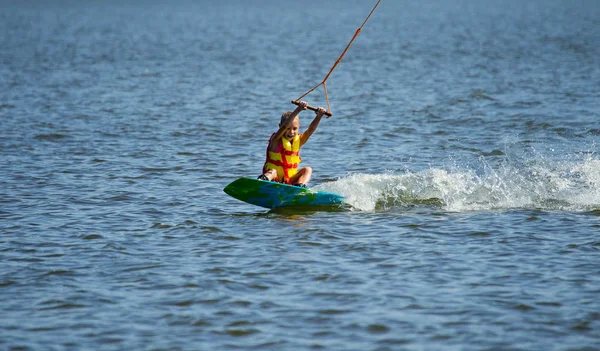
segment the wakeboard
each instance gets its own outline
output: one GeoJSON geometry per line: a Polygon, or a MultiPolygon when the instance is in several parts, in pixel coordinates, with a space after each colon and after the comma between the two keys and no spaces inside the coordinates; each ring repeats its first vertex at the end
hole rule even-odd
{"type": "Polygon", "coordinates": [[[225,193],[239,200],[246,202],[250,204],[272,209],[286,207],[299,207],[318,206],[339,205],[343,203],[344,197],[340,195],[323,191],[317,191],[307,188],[280,183],[256,179],[254,178],[244,177],[236,180],[229,184],[223,189],[225,193]]]}

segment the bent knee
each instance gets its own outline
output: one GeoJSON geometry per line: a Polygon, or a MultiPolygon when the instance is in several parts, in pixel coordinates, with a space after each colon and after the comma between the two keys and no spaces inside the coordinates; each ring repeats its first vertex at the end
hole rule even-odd
{"type": "Polygon", "coordinates": [[[276,170],[272,169],[267,169],[263,174],[269,179],[267,180],[274,181],[278,181],[277,173],[276,170]]]}

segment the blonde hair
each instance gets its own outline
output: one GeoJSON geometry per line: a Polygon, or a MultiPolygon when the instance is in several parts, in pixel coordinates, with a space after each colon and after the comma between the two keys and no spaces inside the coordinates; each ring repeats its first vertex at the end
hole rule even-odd
{"type": "MultiPolygon", "coordinates": [[[[294,112],[291,111],[286,111],[282,113],[279,125],[281,126],[286,119],[294,112]]],[[[298,118],[298,116],[295,117],[298,118]]]]}

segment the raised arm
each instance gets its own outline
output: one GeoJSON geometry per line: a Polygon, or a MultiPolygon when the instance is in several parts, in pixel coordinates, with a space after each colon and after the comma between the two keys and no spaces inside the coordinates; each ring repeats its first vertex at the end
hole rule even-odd
{"type": "Polygon", "coordinates": [[[305,144],[317,128],[321,120],[323,115],[325,115],[326,111],[323,107],[320,107],[315,111],[316,115],[312,122],[310,124],[306,131],[302,134],[301,138],[300,143],[301,146],[305,144]]]}

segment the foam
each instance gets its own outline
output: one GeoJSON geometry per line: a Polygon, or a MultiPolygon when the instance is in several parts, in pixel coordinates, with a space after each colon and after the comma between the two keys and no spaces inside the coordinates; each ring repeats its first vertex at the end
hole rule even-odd
{"type": "Polygon", "coordinates": [[[355,210],[366,211],[388,210],[395,207],[411,207],[416,205],[439,206],[442,210],[455,212],[520,209],[562,210],[569,211],[588,211],[600,208],[600,160],[594,155],[585,155],[581,157],[565,157],[570,160],[550,160],[540,157],[528,160],[511,161],[506,159],[494,165],[490,164],[482,158],[474,165],[470,166],[442,168],[432,168],[416,172],[405,171],[401,174],[349,174],[335,181],[321,184],[314,188],[344,195],[347,201],[355,210]]]}

